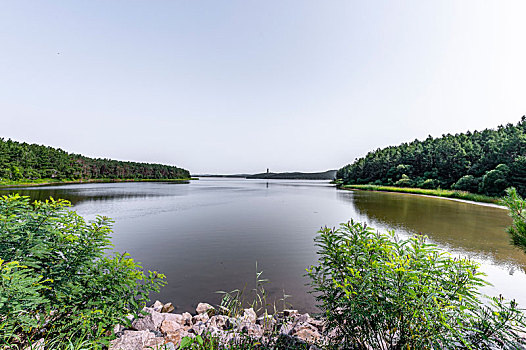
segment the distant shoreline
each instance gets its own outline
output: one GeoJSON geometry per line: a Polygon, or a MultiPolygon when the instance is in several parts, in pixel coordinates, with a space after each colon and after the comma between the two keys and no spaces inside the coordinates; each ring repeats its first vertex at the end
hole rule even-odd
{"type": "Polygon", "coordinates": [[[194,175],[200,177],[208,177],[231,178],[260,179],[267,179],[290,180],[334,180],[336,175],[337,170],[329,170],[324,172],[314,172],[310,173],[304,172],[290,172],[276,173],[270,172],[255,174],[234,174],[230,175],[214,174],[194,175]]]}
{"type": "Polygon", "coordinates": [[[109,183],[132,182],[166,182],[181,183],[185,184],[190,183],[190,180],[198,180],[195,178],[185,178],[183,179],[98,179],[62,180],[58,180],[46,179],[41,182],[29,182],[15,183],[17,182],[9,183],[0,183],[0,189],[16,188],[33,187],[40,187],[60,185],[78,184],[99,183],[109,183]]]}

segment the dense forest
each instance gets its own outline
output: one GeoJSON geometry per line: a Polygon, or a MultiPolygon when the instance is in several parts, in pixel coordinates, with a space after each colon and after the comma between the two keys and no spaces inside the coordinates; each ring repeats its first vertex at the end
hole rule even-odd
{"type": "Polygon", "coordinates": [[[338,170],[337,178],[342,180],[344,184],[362,184],[391,185],[403,187],[437,188],[458,190],[494,196],[502,196],[507,187],[514,186],[522,196],[526,196],[526,115],[516,125],[510,124],[493,129],[489,129],[452,135],[448,134],[438,138],[429,137],[423,141],[417,140],[397,146],[392,146],[370,152],[364,157],[338,170]]]}
{"type": "Polygon", "coordinates": [[[189,178],[190,174],[187,170],[172,166],[157,164],[130,162],[107,159],[95,159],[76,154],[72,154],[59,149],[41,145],[22,143],[0,138],[0,181],[12,181],[46,179],[55,179],[60,180],[73,179],[168,179],[189,178]]]}

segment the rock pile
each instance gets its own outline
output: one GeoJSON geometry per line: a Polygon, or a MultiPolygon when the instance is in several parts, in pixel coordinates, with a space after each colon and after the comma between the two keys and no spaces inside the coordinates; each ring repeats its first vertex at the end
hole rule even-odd
{"type": "MultiPolygon", "coordinates": [[[[116,339],[112,341],[109,350],[174,350],[178,348],[182,338],[205,334],[217,338],[222,345],[243,337],[248,337],[267,340],[276,337],[286,337],[288,342],[295,342],[311,344],[317,344],[324,343],[326,339],[322,336],[323,330],[323,322],[315,319],[306,314],[300,314],[295,310],[284,310],[283,315],[269,315],[258,317],[252,308],[243,310],[243,314],[236,317],[229,317],[217,313],[215,308],[209,304],[203,303],[198,304],[195,315],[186,312],[181,314],[173,314],[174,307],[171,303],[163,304],[157,300],[152,306],[143,308],[146,316],[131,320],[131,328],[126,329],[119,325],[115,327],[116,339]]],[[[310,345],[311,350],[317,349],[316,345],[310,345]]]]}

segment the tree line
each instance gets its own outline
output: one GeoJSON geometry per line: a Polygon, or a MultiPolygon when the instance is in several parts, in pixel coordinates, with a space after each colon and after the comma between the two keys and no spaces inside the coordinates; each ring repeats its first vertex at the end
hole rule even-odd
{"type": "Polygon", "coordinates": [[[112,160],[110,159],[91,158],[76,154],[69,153],[61,149],[47,146],[17,142],[0,138],[0,180],[11,181],[45,179],[55,179],[59,180],[70,179],[167,179],[190,178],[189,171],[175,166],[112,160]]]}
{"type": "Polygon", "coordinates": [[[448,134],[438,138],[429,137],[423,141],[417,140],[397,146],[391,146],[373,151],[338,170],[337,178],[342,180],[344,184],[364,184],[387,185],[404,187],[437,188],[460,190],[492,196],[502,196],[507,187],[514,186],[522,196],[526,196],[526,115],[516,125],[510,124],[493,129],[455,134],[448,134]]]}

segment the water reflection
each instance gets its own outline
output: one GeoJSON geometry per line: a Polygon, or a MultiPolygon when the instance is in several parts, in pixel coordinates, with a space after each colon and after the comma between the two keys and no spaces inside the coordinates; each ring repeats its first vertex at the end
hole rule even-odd
{"type": "Polygon", "coordinates": [[[1,190],[0,194],[15,191],[41,201],[50,197],[70,199],[78,213],[90,219],[100,214],[115,219],[113,239],[117,251],[129,253],[147,269],[158,270],[167,275],[168,284],[157,298],[175,303],[181,311],[191,311],[199,300],[218,304],[220,297],[215,291],[247,287],[250,291],[254,278],[256,261],[271,282],[268,286],[271,298],[280,298],[284,290],[293,296],[291,301],[295,307],[308,312],[315,311],[313,298],[306,283],[305,268],[316,262],[316,249],[313,240],[320,227],[337,225],[352,219],[365,222],[381,230],[394,229],[402,236],[422,232],[443,247],[478,259],[495,287],[486,289],[486,293],[494,295],[501,293],[526,305],[526,296],[521,292],[526,284],[526,277],[522,271],[526,263],[525,255],[510,245],[504,228],[511,223],[505,210],[435,198],[389,193],[338,191],[325,181],[219,179],[207,178],[187,184],[157,183],[90,184],[31,188],[15,190],[1,190]]]}

